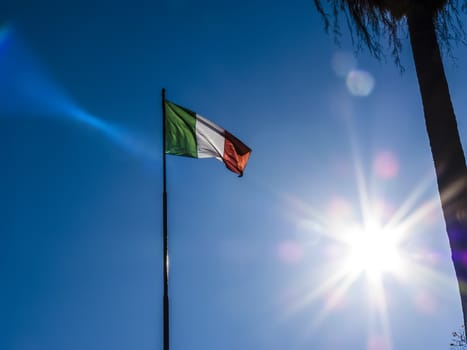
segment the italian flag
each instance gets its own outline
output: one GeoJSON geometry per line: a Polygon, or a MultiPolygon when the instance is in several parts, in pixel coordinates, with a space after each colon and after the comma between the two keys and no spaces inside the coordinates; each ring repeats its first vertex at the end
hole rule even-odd
{"type": "Polygon", "coordinates": [[[203,117],[190,110],[165,100],[164,102],[165,114],[165,126],[166,130],[165,153],[167,154],[197,158],[208,158],[213,157],[223,162],[227,168],[240,176],[242,176],[252,150],[234,136],[224,129],[203,117]]]}

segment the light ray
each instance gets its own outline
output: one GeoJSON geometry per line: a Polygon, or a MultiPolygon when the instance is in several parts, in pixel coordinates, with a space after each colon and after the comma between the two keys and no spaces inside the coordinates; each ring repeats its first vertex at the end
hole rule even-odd
{"type": "Polygon", "coordinates": [[[4,42],[5,44],[9,35],[10,30],[10,26],[7,24],[3,25],[3,27],[0,27],[0,50],[4,44],[4,42]]]}
{"type": "MultiPolygon", "coordinates": [[[[432,179],[427,175],[418,185],[413,191],[407,198],[399,208],[392,216],[390,220],[387,225],[392,227],[400,225],[403,220],[414,207],[416,203],[427,190],[432,183],[432,179]]],[[[435,198],[427,202],[428,206],[429,207],[433,206],[435,198]]],[[[414,215],[415,213],[411,214],[414,215]]]]}
{"type": "MultiPolygon", "coordinates": [[[[348,273],[343,269],[337,269],[336,273],[329,275],[327,279],[323,280],[317,288],[310,292],[306,292],[301,298],[297,298],[294,304],[290,305],[289,306],[287,311],[291,314],[301,311],[305,307],[316,300],[324,295],[328,292],[334,290],[335,287],[340,285],[345,279],[349,279],[348,273]]],[[[352,276],[352,283],[354,280],[358,276],[352,276]]]]}
{"type": "Polygon", "coordinates": [[[418,208],[414,209],[414,212],[405,219],[397,224],[393,221],[391,223],[391,227],[397,227],[401,235],[408,231],[413,230],[413,232],[417,232],[416,227],[422,224],[427,222],[427,218],[429,218],[429,214],[433,213],[438,206],[439,208],[439,199],[440,198],[436,197],[422,203],[418,208]]]}
{"type": "Polygon", "coordinates": [[[323,321],[333,309],[336,304],[335,303],[342,299],[346,291],[348,291],[359,276],[359,274],[355,272],[351,273],[347,273],[343,274],[339,280],[333,285],[334,291],[331,297],[330,302],[324,304],[319,314],[315,316],[311,324],[310,323],[309,331],[315,330],[323,321]]]}
{"type": "Polygon", "coordinates": [[[154,161],[161,157],[156,153],[154,145],[145,141],[137,135],[102,118],[97,117],[81,108],[50,76],[45,68],[22,40],[16,32],[8,28],[0,31],[0,46],[3,32],[8,31],[9,45],[0,55],[0,74],[2,78],[0,85],[0,115],[13,117],[46,118],[58,118],[67,119],[82,123],[94,129],[116,144],[135,155],[143,158],[147,161],[154,161]]]}
{"type": "Polygon", "coordinates": [[[376,307],[376,315],[379,319],[382,329],[384,342],[387,346],[388,350],[392,349],[392,344],[391,331],[389,321],[389,314],[387,302],[386,293],[381,276],[379,276],[370,282],[369,283],[368,290],[370,291],[371,299],[376,307]]]}

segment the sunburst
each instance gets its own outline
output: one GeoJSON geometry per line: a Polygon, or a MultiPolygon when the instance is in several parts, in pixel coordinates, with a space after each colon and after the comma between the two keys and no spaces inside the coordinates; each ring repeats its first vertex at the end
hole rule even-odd
{"type": "MultiPolygon", "coordinates": [[[[385,279],[390,276],[403,287],[413,276],[421,274],[430,280],[446,279],[428,266],[424,266],[412,249],[411,243],[422,228],[426,228],[429,222],[433,222],[433,215],[439,208],[439,197],[426,198],[427,193],[433,184],[430,176],[419,183],[398,208],[386,212],[380,209],[382,200],[370,192],[358,161],[355,161],[358,193],[357,204],[341,198],[337,205],[332,206],[338,213],[332,213],[317,209],[296,198],[290,198],[288,203],[292,208],[293,219],[301,227],[305,221],[314,232],[318,231],[323,240],[338,251],[327,260],[320,263],[324,273],[317,286],[308,292],[305,292],[290,305],[288,311],[292,313],[302,310],[314,302],[322,306],[320,312],[312,316],[307,333],[312,332],[341,304],[358,280],[365,279],[367,291],[366,296],[370,312],[374,314],[383,333],[382,338],[387,349],[391,349],[391,333],[389,325],[389,317],[390,309],[387,296],[388,292],[385,279]]],[[[317,244],[306,249],[322,249],[324,244],[317,244]]],[[[319,253],[309,251],[313,255],[319,253]]]]}

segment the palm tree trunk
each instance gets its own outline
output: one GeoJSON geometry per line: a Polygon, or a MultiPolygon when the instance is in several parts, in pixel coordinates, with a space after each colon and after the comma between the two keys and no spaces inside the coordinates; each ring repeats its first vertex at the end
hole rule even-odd
{"type": "Polygon", "coordinates": [[[459,135],[456,121],[433,22],[434,12],[427,6],[421,4],[415,6],[407,17],[410,37],[423,105],[426,125],[436,172],[439,193],[448,236],[451,249],[451,253],[460,291],[464,322],[467,330],[467,200],[467,174],[464,154],[459,135]]]}

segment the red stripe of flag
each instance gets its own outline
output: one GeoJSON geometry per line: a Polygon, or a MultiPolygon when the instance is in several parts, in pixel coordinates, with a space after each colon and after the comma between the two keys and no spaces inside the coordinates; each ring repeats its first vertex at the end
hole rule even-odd
{"type": "Polygon", "coordinates": [[[227,168],[241,177],[248,161],[249,157],[251,153],[251,149],[227,131],[224,131],[225,142],[224,143],[224,151],[223,160],[227,168]]]}

